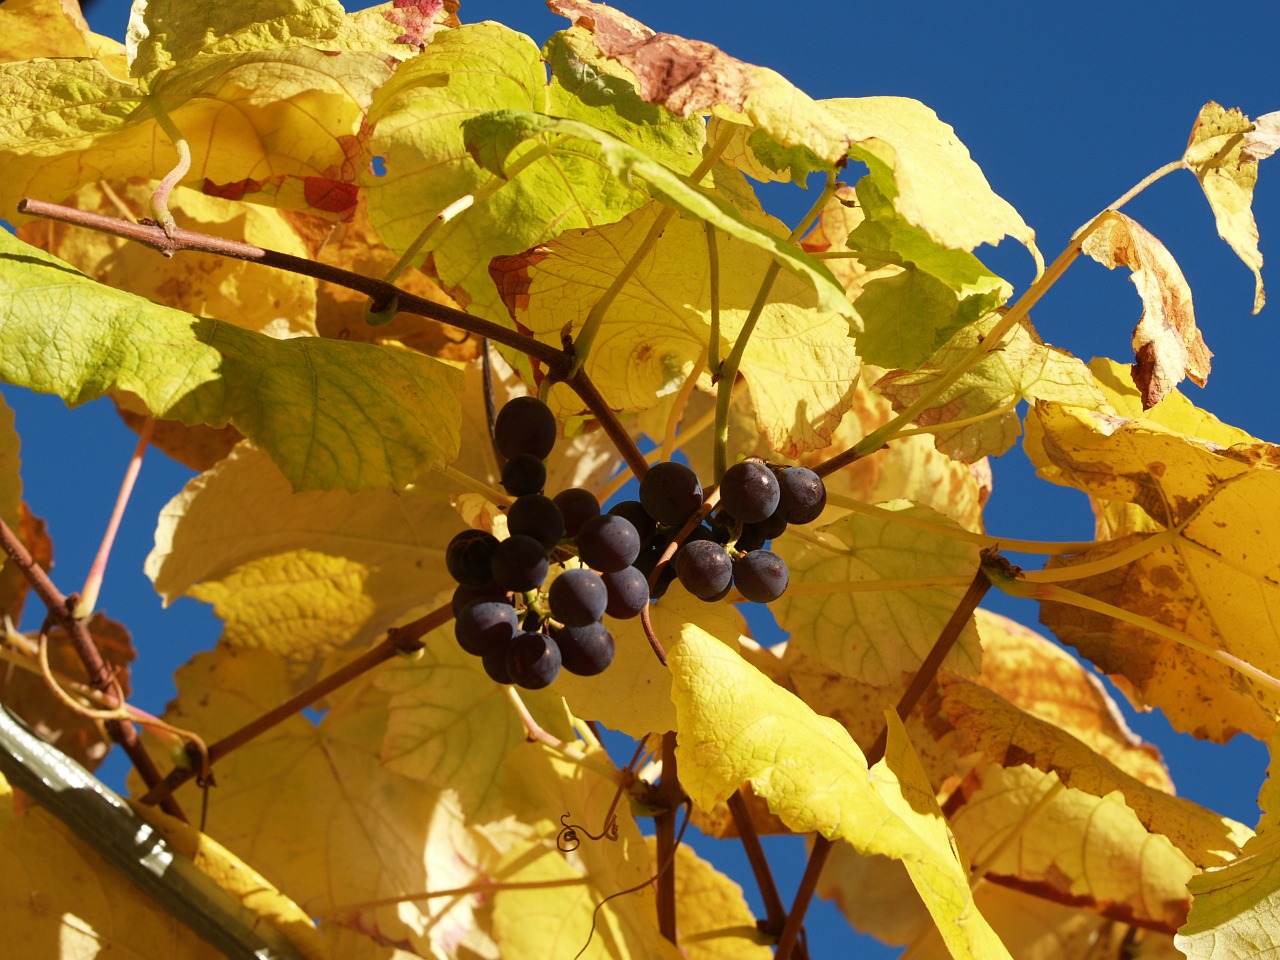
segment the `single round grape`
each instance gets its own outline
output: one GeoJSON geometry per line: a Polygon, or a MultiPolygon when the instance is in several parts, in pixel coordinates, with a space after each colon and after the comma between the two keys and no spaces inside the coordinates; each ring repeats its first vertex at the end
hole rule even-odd
{"type": "Polygon", "coordinates": [[[549,408],[536,397],[526,396],[512,399],[504,405],[497,415],[494,426],[494,439],[499,452],[509,460],[527,453],[539,459],[545,459],[553,449],[558,431],[555,418],[549,408]]]}
{"type": "Polygon", "coordinates": [[[446,549],[446,568],[456,582],[469,587],[482,588],[495,583],[491,568],[491,561],[498,544],[496,537],[485,531],[469,529],[461,532],[452,538],[446,549]]]}
{"type": "Polygon", "coordinates": [[[638,615],[648,604],[650,595],[646,575],[635,566],[627,566],[621,570],[603,574],[601,578],[605,584],[608,594],[607,615],[616,619],[629,619],[638,615]]]}
{"type": "Polygon", "coordinates": [[[620,516],[630,521],[640,536],[642,544],[647,546],[655,532],[657,524],[653,517],[649,515],[639,500],[619,501],[607,511],[611,515],[620,516]]]}
{"type": "Polygon", "coordinates": [[[694,596],[708,600],[717,599],[732,582],[732,561],[723,547],[709,540],[699,540],[684,543],[676,553],[674,563],[677,576],[684,587],[694,596]]]}
{"type": "Polygon", "coordinates": [[[818,518],[826,504],[826,491],[822,479],[813,471],[803,467],[784,467],[777,474],[780,490],[780,499],[776,514],[789,524],[807,524],[818,518]]]}
{"type": "Polygon", "coordinates": [[[500,650],[505,651],[519,631],[518,614],[510,604],[502,601],[482,601],[466,607],[455,619],[454,629],[455,637],[464,651],[476,656],[483,656],[488,653],[500,650]]]}
{"type": "Polygon", "coordinates": [[[500,684],[511,684],[513,680],[506,666],[506,658],[509,647],[482,655],[482,664],[486,673],[491,679],[500,684]]]}
{"type": "Polygon", "coordinates": [[[623,569],[634,562],[641,549],[641,542],[639,534],[631,523],[623,517],[605,514],[594,518],[584,524],[576,538],[578,554],[583,563],[602,572],[611,572],[623,569]]]}
{"type": "Polygon", "coordinates": [[[501,472],[501,484],[508,494],[517,497],[528,494],[540,494],[545,486],[547,476],[545,464],[542,460],[530,454],[522,454],[507,461],[501,472]]]}
{"type": "Polygon", "coordinates": [[[560,491],[553,498],[565,520],[565,535],[571,538],[575,537],[585,522],[601,514],[599,502],[594,493],[584,488],[574,487],[560,491]]]}
{"type": "Polygon", "coordinates": [[[778,599],[784,592],[789,582],[789,572],[785,562],[782,558],[770,551],[757,549],[740,556],[733,564],[733,583],[747,600],[758,603],[768,603],[778,599]]]}
{"type": "Polygon", "coordinates": [[[669,525],[683,524],[703,504],[702,488],[695,472],[686,465],[672,461],[655,464],[645,475],[640,483],[640,500],[646,512],[660,524],[669,525]]]}
{"type": "Polygon", "coordinates": [[[582,626],[598,620],[604,615],[608,601],[608,593],[606,585],[599,575],[592,570],[578,568],[567,570],[553,581],[548,594],[548,600],[552,615],[555,619],[571,627],[582,626]]]}
{"type": "Polygon", "coordinates": [[[556,642],[540,633],[523,632],[516,636],[507,651],[505,665],[512,682],[527,689],[541,689],[553,682],[561,667],[561,653],[556,642]]]}
{"type": "Polygon", "coordinates": [[[603,623],[595,622],[579,627],[552,628],[552,636],[560,650],[563,668],[571,673],[582,676],[594,676],[604,671],[614,659],[615,643],[611,633],[603,623]]]}
{"type": "Polygon", "coordinates": [[[517,498],[509,509],[507,515],[508,529],[513,536],[519,534],[529,536],[540,542],[546,550],[552,549],[559,543],[565,532],[565,522],[560,510],[553,500],[540,494],[527,494],[517,498]]]}
{"type": "Polygon", "coordinates": [[[720,504],[736,519],[745,523],[760,522],[771,516],[778,506],[780,495],[779,484],[772,471],[762,463],[751,461],[743,461],[732,466],[724,473],[720,485],[720,504]]]}
{"type": "Polygon", "coordinates": [[[473,603],[507,599],[507,591],[493,583],[487,586],[478,588],[460,585],[456,588],[451,598],[451,609],[455,617],[473,603]]]}
{"type": "Polygon", "coordinates": [[[539,587],[547,575],[549,564],[545,548],[541,542],[527,535],[516,534],[499,543],[494,552],[491,564],[493,580],[500,586],[512,591],[521,592],[539,587]]]}

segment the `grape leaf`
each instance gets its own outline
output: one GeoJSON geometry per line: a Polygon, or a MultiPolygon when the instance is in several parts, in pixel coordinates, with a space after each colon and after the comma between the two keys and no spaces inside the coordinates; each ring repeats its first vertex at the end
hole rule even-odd
{"type": "Polygon", "coordinates": [[[669,655],[680,734],[677,750],[682,782],[695,805],[705,810],[747,781],[794,832],[820,831],[828,839],[845,839],[862,853],[880,853],[904,861],[918,891],[956,958],[1005,958],[1009,954],[974,907],[965,865],[956,853],[933,792],[896,714],[886,710],[889,732],[885,760],[868,769],[865,757],[838,723],[816,713],[692,623],[684,628],[682,641],[669,655]]]}
{"type": "Polygon", "coordinates": [[[1166,837],[1146,831],[1118,791],[1099,797],[1062,785],[1056,776],[1024,766],[1009,768],[989,764],[979,768],[976,789],[966,790],[965,801],[949,819],[957,841],[984,875],[1016,887],[1024,885],[1050,899],[1084,906],[1112,918],[1171,933],[1181,925],[1190,906],[1185,887],[1197,869],[1166,837]],[[1090,864],[1105,862],[1107,869],[1092,869],[1090,864]]]}
{"type": "MultiPolygon", "coordinates": [[[[1020,420],[1015,408],[1020,401],[1028,399],[1052,400],[1097,408],[1107,403],[1086,366],[1067,352],[1044,344],[1028,320],[1021,322],[939,396],[913,422],[932,428],[938,448],[952,457],[968,462],[1005,453],[1021,433],[1020,420]],[[961,421],[950,429],[946,424],[961,421]]],[[[895,410],[905,410],[981,343],[1000,318],[993,314],[960,330],[917,371],[893,370],[876,381],[876,390],[892,401],[895,410]]]]}
{"type": "MultiPolygon", "coordinates": [[[[791,647],[836,672],[880,686],[896,683],[902,674],[917,670],[964,593],[965,584],[934,586],[931,581],[968,581],[978,567],[978,546],[928,530],[929,523],[945,528],[950,522],[931,511],[903,500],[886,503],[882,514],[855,513],[808,532],[802,538],[782,537],[773,548],[786,562],[791,573],[790,589],[772,607],[779,624],[792,635],[791,647]],[[874,585],[876,580],[907,580],[920,585],[878,590],[857,590],[863,584],[874,585]],[[895,513],[925,523],[924,528],[894,521],[895,513]]],[[[970,620],[944,664],[959,673],[976,673],[980,660],[979,638],[970,620]]]]}
{"type": "Polygon", "coordinates": [[[78,6],[62,3],[57,0],[9,0],[0,9],[0,62],[40,58],[68,57],[91,58],[101,46],[111,41],[92,33],[78,6]]]}
{"type": "Polygon", "coordinates": [[[485,168],[501,176],[512,153],[524,141],[547,133],[585,140],[599,148],[602,162],[625,183],[635,176],[643,179],[654,196],[692,218],[697,218],[736,239],[768,252],[774,261],[809,281],[817,294],[817,309],[852,317],[852,309],[839,285],[824,266],[785,238],[785,231],[772,231],[758,226],[725,201],[689,182],[686,178],[631,145],[595,127],[577,121],[560,119],[524,110],[504,109],[474,117],[462,123],[468,151],[485,168]]]}
{"type": "Polygon", "coordinates": [[[213,469],[193,479],[161,512],[155,546],[146,562],[146,571],[166,603],[188,593],[213,604],[226,623],[228,643],[267,647],[301,666],[328,648],[370,642],[426,598],[441,592],[451,583],[443,564],[444,530],[462,529],[444,491],[421,485],[398,494],[389,490],[292,492],[285,477],[262,452],[244,444],[213,469]]]}
{"type": "MultiPolygon", "coordinates": [[[[706,250],[705,234],[699,223],[678,217],[671,222],[607,311],[585,368],[612,408],[630,411],[654,407],[673,370],[694,362],[703,352],[711,329],[706,257],[689,254],[706,250]]],[[[744,354],[740,371],[753,390],[759,428],[775,449],[790,457],[804,450],[825,446],[848,405],[848,396],[857,377],[858,360],[844,320],[816,304],[812,286],[790,273],[781,273],[777,279],[744,354]]],[[[572,231],[523,255],[495,260],[492,267],[507,305],[516,320],[541,339],[559,344],[564,327],[579,330],[592,306],[645,237],[660,209],[653,203],[617,223],[589,230],[572,231]]],[[[717,241],[720,260],[735,267],[722,272],[720,294],[722,355],[726,355],[755,299],[770,257],[764,250],[731,236],[717,241]]],[[[554,390],[550,399],[575,405],[568,409],[577,412],[580,402],[554,390]]],[[[781,245],[777,221],[764,220],[775,231],[767,235],[781,245]]]]}
{"type": "Polygon", "coordinates": [[[1127,216],[1111,211],[1106,214],[1082,241],[1082,250],[1110,270],[1119,265],[1130,267],[1132,280],[1143,301],[1144,311],[1133,333],[1133,347],[1135,354],[1132,376],[1142,395],[1144,408],[1153,406],[1186,377],[1203,387],[1209,374],[1212,353],[1205,344],[1195,322],[1191,292],[1176,261],[1160,241],[1127,216]]]}
{"type": "MultiPolygon", "coordinates": [[[[1152,521],[1156,533],[1134,533],[1052,563],[1056,580],[1070,577],[1070,567],[1089,564],[1067,587],[1101,601],[1116,604],[1179,632],[1210,649],[1221,650],[1273,676],[1280,672],[1280,656],[1272,611],[1280,601],[1276,580],[1280,484],[1280,454],[1272,445],[1255,441],[1224,448],[1146,420],[1126,419],[1059,404],[1038,402],[1033,409],[1039,428],[1027,451],[1041,476],[1056,483],[1074,486],[1096,497],[1134,504],[1152,521]]],[[[1272,731],[1280,704],[1280,692],[1184,645],[1106,615],[1059,603],[1044,603],[1041,618],[1056,634],[1111,675],[1135,704],[1162,706],[1175,728],[1222,742],[1241,730],[1262,738],[1272,731]],[[1204,711],[1204,702],[1214,702],[1214,711],[1204,711]]]]}
{"type": "Polygon", "coordinates": [[[1275,126],[1277,114],[1270,114],[1253,123],[1237,109],[1226,109],[1212,101],[1202,107],[1195,121],[1183,159],[1184,163],[1197,177],[1213,212],[1218,232],[1255,276],[1254,314],[1258,313],[1266,302],[1261,272],[1263,258],[1258,246],[1259,234],[1251,206],[1258,175],[1258,161],[1274,152],[1274,131],[1267,141],[1267,130],[1275,126]]]}

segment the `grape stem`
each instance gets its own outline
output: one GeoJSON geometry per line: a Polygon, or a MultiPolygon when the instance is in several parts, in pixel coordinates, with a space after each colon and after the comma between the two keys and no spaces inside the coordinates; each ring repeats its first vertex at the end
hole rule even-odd
{"type": "MultiPolygon", "coordinates": [[[[354,679],[395,656],[415,653],[425,646],[421,638],[453,618],[451,606],[447,603],[409,624],[390,629],[385,639],[362,655],[283,703],[208,746],[207,761],[210,765],[354,679]]],[[[190,767],[176,767],[163,781],[153,784],[139,802],[147,804],[161,802],[170,797],[173,791],[196,775],[197,771],[190,767]]]]}
{"type": "Polygon", "coordinates": [[[87,617],[96,607],[111,551],[126,507],[141,469],[143,458],[152,436],[155,420],[149,416],[144,422],[134,451],[121,483],[114,506],[100,545],[84,584],[75,613],[77,617],[87,617]]]}
{"type": "MultiPolygon", "coordinates": [[[[45,572],[36,562],[20,539],[4,521],[0,519],[0,547],[22,573],[46,607],[50,620],[63,628],[84,666],[91,685],[104,699],[109,708],[114,709],[123,705],[117,694],[115,673],[104,659],[89,631],[86,620],[74,616],[76,597],[63,595],[45,572]]],[[[116,718],[105,721],[106,730],[113,741],[119,743],[146,784],[151,787],[161,782],[161,773],[139,739],[136,728],[130,721],[116,718]]],[[[186,822],[186,816],[175,800],[169,798],[162,809],[186,822]]]]}
{"type": "MultiPolygon", "coordinates": [[[[900,699],[896,709],[899,718],[905,721],[935,679],[939,668],[983,597],[993,584],[989,569],[1001,571],[1001,575],[1012,568],[991,549],[983,552],[983,561],[974,575],[966,591],[906,690],[900,699]]],[[[774,960],[790,960],[808,908],[822,871],[833,847],[833,842],[822,835],[817,835],[793,904],[778,942],[774,960]]],[[[870,767],[884,758],[887,742],[888,728],[886,724],[866,754],[866,764],[870,767]]]]}

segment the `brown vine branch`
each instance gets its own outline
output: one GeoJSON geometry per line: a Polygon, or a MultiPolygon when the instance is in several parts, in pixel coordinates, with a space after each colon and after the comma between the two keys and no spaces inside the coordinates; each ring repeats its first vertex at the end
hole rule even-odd
{"type": "MultiPolygon", "coordinates": [[[[897,705],[897,715],[905,721],[936,676],[938,669],[960,635],[964,626],[993,583],[986,573],[989,564],[1004,568],[1010,566],[993,549],[982,550],[982,563],[965,593],[940,633],[937,640],[897,705]]],[[[774,960],[788,960],[791,956],[819,878],[834,845],[832,841],[820,835],[815,840],[798,890],[778,944],[774,960]]],[[[867,765],[871,766],[883,759],[886,750],[888,729],[886,725],[866,754],[867,765]]]]}
{"type": "MultiPolygon", "coordinates": [[[[727,804],[762,897],[766,912],[765,926],[761,929],[772,936],[779,936],[785,925],[787,915],[762,846],[740,788],[728,797],[727,804]]],[[[805,950],[800,946],[801,960],[805,960],[805,950]]]]}
{"type": "Polygon", "coordinates": [[[657,860],[662,867],[656,877],[656,906],[660,934],[674,945],[677,939],[676,888],[676,865],[675,861],[677,809],[684,800],[684,794],[679,782],[676,755],[676,732],[665,732],[662,741],[662,775],[657,794],[662,808],[655,818],[657,860]]]}
{"type": "Polygon", "coordinates": [[[332,283],[366,294],[379,310],[394,302],[400,311],[432,319],[507,346],[545,364],[549,380],[567,383],[596,417],[636,476],[641,478],[649,467],[637,446],[586,374],[580,369],[571,373],[574,363],[573,350],[564,350],[473,315],[414,295],[385,280],[373,278],[334,266],[262,247],[175,227],[168,231],[150,223],[138,223],[25,197],[18,205],[18,212],[103,232],[149,246],[168,257],[179,251],[195,251],[244,260],[332,283]]]}
{"type": "MultiPolygon", "coordinates": [[[[16,534],[4,521],[0,519],[0,545],[12,562],[16,564],[46,607],[49,617],[63,628],[85,667],[91,686],[98,691],[110,708],[119,708],[122,704],[116,693],[116,678],[99,651],[89,632],[86,622],[73,614],[77,598],[63,595],[31,555],[16,534]]],[[[139,739],[135,726],[127,720],[111,719],[104,722],[108,735],[121,746],[146,784],[152,788],[161,782],[161,774],[139,739]]],[[[170,798],[162,807],[168,814],[187,820],[178,803],[170,798]]]]}
{"type": "MultiPolygon", "coordinates": [[[[398,654],[412,654],[423,648],[421,637],[452,619],[453,615],[450,604],[446,604],[408,624],[389,630],[386,639],[362,655],[273,709],[209,746],[204,761],[208,766],[337,689],[398,654]]],[[[194,767],[177,767],[161,782],[148,785],[152,788],[138,801],[145,804],[162,802],[176,789],[199,773],[194,767]]]]}

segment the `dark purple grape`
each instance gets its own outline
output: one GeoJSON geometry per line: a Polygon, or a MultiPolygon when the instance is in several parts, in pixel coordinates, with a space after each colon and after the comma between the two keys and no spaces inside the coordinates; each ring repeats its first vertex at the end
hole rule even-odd
{"type": "Polygon", "coordinates": [[[770,551],[757,549],[744,554],[733,563],[733,583],[747,600],[759,603],[769,603],[779,598],[786,589],[789,579],[789,572],[784,560],[770,551]]]}
{"type": "Polygon", "coordinates": [[[731,466],[724,474],[720,483],[720,504],[736,519],[745,523],[760,522],[771,516],[778,506],[780,494],[779,484],[772,471],[760,462],[744,461],[731,466]]]}
{"type": "Polygon", "coordinates": [[[495,444],[502,455],[509,460],[527,453],[539,459],[545,459],[554,447],[558,430],[555,418],[548,407],[534,396],[514,398],[506,403],[497,415],[494,427],[495,444]]]}
{"type": "Polygon", "coordinates": [[[606,514],[587,521],[576,536],[576,543],[579,557],[584,564],[602,572],[611,572],[620,570],[632,564],[640,552],[641,544],[640,536],[633,525],[623,517],[606,514]]]}
{"type": "Polygon", "coordinates": [[[517,498],[507,512],[508,531],[513,535],[521,534],[539,541],[546,550],[552,549],[559,543],[565,532],[565,521],[554,501],[540,494],[527,494],[517,498]]]}
{"type": "Polygon", "coordinates": [[[707,600],[718,599],[732,582],[732,561],[723,547],[709,540],[698,540],[684,543],[675,555],[674,564],[679,581],[694,596],[707,600]]]}
{"type": "Polygon", "coordinates": [[[813,471],[803,467],[783,467],[777,473],[780,490],[780,498],[776,515],[789,524],[807,524],[818,518],[826,504],[826,491],[822,479],[813,471]]]}
{"type": "Polygon", "coordinates": [[[466,586],[480,588],[493,584],[494,578],[491,569],[491,561],[498,544],[496,537],[484,531],[469,529],[461,532],[452,538],[446,549],[446,568],[455,581],[466,586]]]}
{"type": "Polygon", "coordinates": [[[591,570],[578,568],[567,570],[553,581],[548,594],[548,600],[552,615],[555,619],[571,627],[582,626],[598,620],[603,616],[608,602],[608,593],[606,585],[599,575],[591,570]]]}
{"type": "Polygon", "coordinates": [[[522,454],[507,461],[501,472],[501,484],[508,494],[517,497],[529,494],[540,494],[544,489],[547,477],[545,464],[542,460],[530,454],[522,454]]]}
{"type": "Polygon", "coordinates": [[[455,589],[451,599],[451,608],[455,617],[464,609],[474,603],[485,601],[507,600],[507,591],[493,583],[485,587],[478,588],[460,585],[455,589]]]}
{"type": "Polygon", "coordinates": [[[653,517],[649,515],[639,500],[620,501],[608,510],[608,514],[622,517],[630,521],[640,536],[642,544],[647,546],[649,541],[653,537],[656,527],[656,522],[653,517]]]}
{"type": "Polygon", "coordinates": [[[561,667],[561,653],[556,642],[540,633],[523,632],[517,635],[507,651],[505,665],[512,682],[527,689],[541,689],[553,682],[561,667]]]}
{"type": "Polygon", "coordinates": [[[482,655],[482,664],[486,673],[491,679],[500,684],[511,684],[513,681],[506,667],[506,658],[509,647],[482,655]]]}
{"type": "Polygon", "coordinates": [[[482,601],[469,606],[455,617],[454,633],[459,645],[468,653],[478,656],[501,650],[505,651],[519,631],[518,616],[514,608],[504,601],[482,601]]]}
{"type": "Polygon", "coordinates": [[[493,554],[491,565],[493,579],[500,586],[512,591],[521,592],[539,587],[545,578],[549,569],[549,563],[544,546],[537,540],[526,535],[516,534],[499,543],[493,554]]]}
{"type": "Polygon", "coordinates": [[[645,475],[640,483],[640,500],[646,512],[660,524],[669,525],[683,524],[703,504],[702,488],[695,472],[686,465],[672,461],[655,464],[645,475]]]}
{"type": "Polygon", "coordinates": [[[565,525],[565,535],[571,538],[575,537],[581,528],[588,520],[600,515],[600,505],[594,493],[584,488],[576,487],[562,490],[552,498],[563,514],[565,525]]]}
{"type": "Polygon", "coordinates": [[[615,643],[611,632],[600,621],[579,627],[552,628],[552,636],[560,650],[563,668],[574,674],[582,676],[594,676],[604,671],[612,663],[615,652],[615,643]]]}
{"type": "Polygon", "coordinates": [[[634,566],[628,566],[619,571],[602,574],[608,594],[607,615],[616,619],[629,619],[638,615],[649,602],[649,591],[646,574],[634,566]]]}

